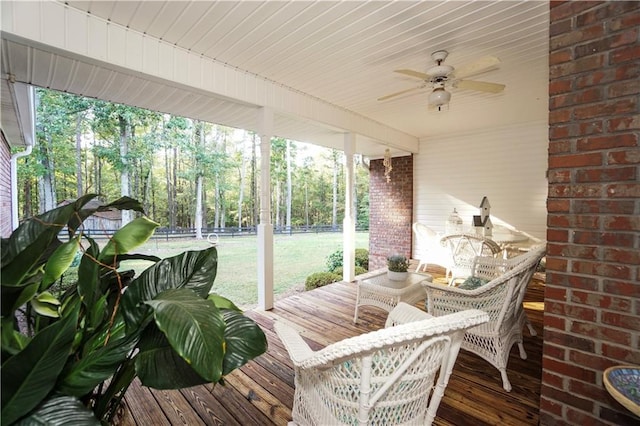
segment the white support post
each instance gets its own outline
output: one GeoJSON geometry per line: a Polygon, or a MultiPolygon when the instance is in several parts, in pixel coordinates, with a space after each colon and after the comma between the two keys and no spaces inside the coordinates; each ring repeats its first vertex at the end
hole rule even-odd
{"type": "Polygon", "coordinates": [[[352,282],[355,278],[355,218],[353,206],[354,178],[354,163],[355,137],[355,133],[346,133],[344,137],[345,176],[345,214],[343,222],[343,280],[347,282],[352,282]]]}
{"type": "Polygon", "coordinates": [[[264,310],[269,310],[273,308],[274,297],[273,286],[273,226],[271,222],[270,197],[270,149],[271,139],[273,132],[273,110],[264,107],[259,110],[259,129],[261,160],[260,201],[260,222],[258,228],[258,307],[264,310]]]}

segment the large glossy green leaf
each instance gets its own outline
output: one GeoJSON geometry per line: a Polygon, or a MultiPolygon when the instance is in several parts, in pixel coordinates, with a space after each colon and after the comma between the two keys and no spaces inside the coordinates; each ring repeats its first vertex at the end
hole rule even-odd
{"type": "Polygon", "coordinates": [[[223,316],[226,324],[225,333],[226,350],[223,367],[223,376],[237,368],[242,366],[252,359],[264,353],[267,349],[267,341],[264,332],[253,320],[234,310],[223,309],[223,316]]]}
{"type": "Polygon", "coordinates": [[[58,311],[61,304],[50,292],[44,292],[39,294],[34,298],[31,301],[32,306],[35,312],[36,312],[40,315],[55,318],[59,318],[59,313],[58,311]]]}
{"type": "Polygon", "coordinates": [[[69,425],[86,426],[99,426],[100,422],[94,416],[92,411],[87,408],[77,399],[71,396],[57,395],[46,400],[33,412],[27,417],[19,421],[15,426],[65,426],[69,425]]]}
{"type": "Polygon", "coordinates": [[[118,230],[109,240],[101,252],[99,258],[101,260],[120,254],[125,254],[143,244],[152,236],[154,231],[159,225],[159,224],[145,217],[141,217],[133,220],[118,230]]]}
{"type": "Polygon", "coordinates": [[[3,316],[12,316],[15,312],[18,309],[33,298],[37,293],[40,283],[37,281],[27,284],[25,283],[24,287],[10,287],[2,286],[2,312],[3,316]]]}
{"type": "Polygon", "coordinates": [[[139,344],[139,353],[137,354],[135,362],[136,372],[142,384],[146,386],[158,389],[177,389],[199,385],[210,382],[196,373],[173,349],[163,333],[158,330],[154,323],[147,327],[139,344]]]}
{"type": "Polygon", "coordinates": [[[153,308],[155,323],[164,334],[174,350],[201,376],[208,381],[215,382],[221,378],[224,353],[224,332],[225,326],[222,315],[212,302],[201,298],[191,289],[169,289],[161,293],[153,300],[144,302],[153,308]]]}
{"type": "Polygon", "coordinates": [[[206,298],[215,279],[217,268],[217,251],[214,247],[199,251],[189,251],[176,256],[164,259],[149,267],[131,282],[123,296],[121,304],[125,318],[129,326],[136,327],[145,319],[149,312],[142,303],[153,299],[164,290],[180,288],[188,288],[194,291],[202,298],[206,298]]]}
{"type": "Polygon", "coordinates": [[[78,311],[76,309],[75,314],[66,316],[61,320],[43,329],[36,334],[24,350],[12,357],[2,364],[1,371],[1,393],[2,409],[1,414],[2,424],[10,424],[26,414],[38,405],[53,388],[59,374],[63,368],[72,346],[76,324],[78,311]]]}
{"type": "Polygon", "coordinates": [[[0,321],[1,332],[0,330],[2,353],[3,351],[3,356],[8,355],[15,355],[26,347],[30,340],[31,339],[16,330],[13,318],[1,318],[0,321]]]}
{"type": "Polygon", "coordinates": [[[99,284],[100,276],[100,266],[96,261],[100,251],[98,244],[92,238],[87,238],[89,245],[82,257],[78,269],[77,291],[83,303],[87,309],[92,309],[95,303],[102,295],[99,284]]]}
{"type": "Polygon", "coordinates": [[[126,336],[120,331],[124,331],[124,324],[120,324],[119,329],[112,329],[112,333],[108,342],[106,345],[96,347],[95,342],[91,345],[91,349],[86,350],[82,356],[66,367],[63,373],[62,382],[59,389],[63,393],[79,397],[89,393],[98,385],[113,375],[119,365],[125,361],[138,342],[138,335],[134,334],[126,336]]]}
{"type": "Polygon", "coordinates": [[[211,293],[206,297],[213,302],[217,308],[222,309],[228,309],[236,311],[241,313],[241,309],[236,306],[232,301],[226,298],[215,293],[211,293]]]}
{"type": "Polygon", "coordinates": [[[3,270],[7,264],[13,261],[33,244],[42,244],[43,252],[50,242],[56,239],[57,235],[74,215],[81,209],[83,205],[90,201],[95,195],[90,194],[80,198],[73,203],[50,210],[40,215],[30,218],[22,223],[17,229],[13,231],[6,244],[3,244],[2,261],[3,270]]]}
{"type": "Polygon", "coordinates": [[[79,246],[79,238],[75,237],[69,241],[60,245],[49,258],[45,264],[44,270],[44,274],[39,291],[44,291],[61,276],[68,269],[77,253],[79,246]]]}

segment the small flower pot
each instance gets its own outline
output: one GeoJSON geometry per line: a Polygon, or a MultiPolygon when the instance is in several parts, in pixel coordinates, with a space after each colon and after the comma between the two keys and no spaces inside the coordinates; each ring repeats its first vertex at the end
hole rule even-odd
{"type": "Polygon", "coordinates": [[[388,276],[389,280],[396,281],[404,281],[406,280],[408,276],[408,272],[402,272],[388,271],[388,276]]]}

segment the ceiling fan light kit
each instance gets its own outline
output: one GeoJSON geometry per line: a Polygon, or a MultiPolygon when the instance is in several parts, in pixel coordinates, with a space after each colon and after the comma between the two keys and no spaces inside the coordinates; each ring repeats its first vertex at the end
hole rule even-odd
{"type": "Polygon", "coordinates": [[[439,50],[431,54],[431,58],[437,64],[428,69],[425,73],[408,69],[401,69],[394,72],[423,80],[419,86],[394,93],[378,98],[380,102],[401,95],[428,87],[433,89],[428,98],[429,107],[436,107],[439,111],[450,102],[451,93],[446,90],[446,85],[463,90],[471,90],[489,93],[499,93],[504,90],[505,85],[496,83],[467,80],[461,80],[464,77],[489,71],[495,69],[500,63],[499,59],[493,56],[486,56],[459,68],[457,73],[453,66],[442,64],[449,54],[446,50],[439,50]]]}
{"type": "Polygon", "coordinates": [[[440,112],[443,106],[447,105],[449,102],[451,97],[451,93],[445,90],[443,86],[435,89],[429,94],[428,101],[429,105],[432,106],[437,107],[440,112]]]}

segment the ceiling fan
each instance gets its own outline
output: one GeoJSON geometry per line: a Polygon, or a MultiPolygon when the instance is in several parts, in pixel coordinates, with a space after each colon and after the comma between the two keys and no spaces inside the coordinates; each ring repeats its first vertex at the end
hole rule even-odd
{"type": "Polygon", "coordinates": [[[394,72],[417,78],[423,81],[419,86],[397,92],[380,97],[377,101],[382,101],[414,91],[429,87],[433,89],[428,98],[430,107],[436,107],[440,111],[442,107],[448,104],[451,97],[451,93],[445,89],[447,85],[460,89],[474,90],[483,92],[494,93],[498,93],[504,90],[505,85],[496,83],[468,80],[463,80],[463,78],[485,72],[494,69],[500,64],[500,60],[496,57],[492,56],[487,56],[469,64],[461,66],[457,69],[449,65],[442,64],[448,55],[447,51],[442,50],[432,53],[431,57],[438,64],[430,68],[424,73],[408,69],[395,70],[394,72]]]}

